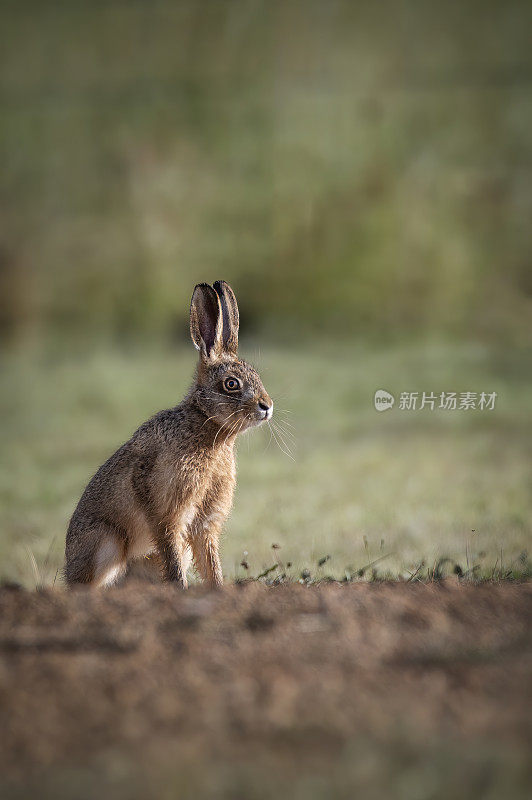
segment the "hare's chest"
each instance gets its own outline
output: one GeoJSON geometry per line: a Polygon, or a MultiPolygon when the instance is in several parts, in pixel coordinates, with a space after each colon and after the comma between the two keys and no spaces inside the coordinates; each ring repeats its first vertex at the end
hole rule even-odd
{"type": "Polygon", "coordinates": [[[229,513],[232,505],[235,482],[235,468],[234,459],[218,465],[211,472],[203,491],[194,504],[195,511],[192,522],[193,532],[215,528],[220,529],[229,513]]]}
{"type": "Polygon", "coordinates": [[[179,487],[173,502],[173,509],[180,528],[189,535],[195,535],[199,532],[215,527],[221,527],[231,508],[236,475],[234,459],[229,458],[222,460],[216,460],[203,466],[202,471],[196,469],[184,486],[179,487]]]}
{"type": "Polygon", "coordinates": [[[211,463],[200,490],[196,497],[197,505],[206,509],[213,508],[218,508],[222,511],[227,510],[231,506],[234,488],[236,481],[236,467],[233,453],[230,451],[226,453],[222,453],[215,459],[211,463]]]}
{"type": "Polygon", "coordinates": [[[225,491],[232,491],[236,482],[236,464],[233,450],[232,449],[222,453],[213,465],[210,476],[210,485],[211,491],[217,487],[222,493],[225,491]]]}
{"type": "Polygon", "coordinates": [[[189,456],[180,458],[176,461],[169,461],[160,465],[159,484],[165,491],[167,503],[175,508],[179,508],[180,515],[192,520],[195,514],[195,509],[205,501],[214,496],[222,497],[227,494],[231,497],[236,478],[235,458],[233,452],[226,452],[210,458],[189,456]]]}

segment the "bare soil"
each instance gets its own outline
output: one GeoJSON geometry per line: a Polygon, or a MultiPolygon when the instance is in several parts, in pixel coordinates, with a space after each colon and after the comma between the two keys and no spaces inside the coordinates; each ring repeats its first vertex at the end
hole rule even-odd
{"type": "MultiPolygon", "coordinates": [[[[216,594],[197,586],[184,593],[170,587],[131,582],[123,587],[102,592],[49,590],[31,593],[17,588],[0,589],[0,702],[3,733],[0,739],[0,769],[6,794],[50,775],[70,774],[70,782],[49,795],[83,796],[77,782],[85,770],[121,768],[123,775],[161,773],[174,764],[194,763],[200,772],[215,763],[243,764],[266,758],[281,771],[338,763],[352,742],[373,742],[372,753],[408,740],[422,750],[427,742],[451,742],[458,753],[486,743],[490,752],[524,753],[532,740],[532,584],[398,583],[269,587],[256,583],[229,586],[216,594]]],[[[200,791],[186,786],[178,796],[199,796],[200,791]]],[[[223,796],[263,796],[249,791],[240,794],[234,788],[223,796]]]]}

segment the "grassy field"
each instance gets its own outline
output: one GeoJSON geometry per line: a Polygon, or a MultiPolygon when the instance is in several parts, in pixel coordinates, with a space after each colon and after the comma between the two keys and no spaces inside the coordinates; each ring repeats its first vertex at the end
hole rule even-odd
{"type": "MultiPolygon", "coordinates": [[[[270,348],[243,342],[242,353],[256,363],[274,400],[292,458],[280,450],[267,428],[242,437],[238,446],[239,478],[233,513],[227,525],[222,549],[226,579],[258,575],[278,560],[281,566],[269,573],[271,580],[283,574],[298,579],[304,569],[314,578],[355,576],[370,563],[382,558],[360,576],[427,577],[441,557],[450,557],[443,569],[452,571],[456,562],[464,573],[481,577],[528,574],[532,515],[531,476],[532,385],[529,353],[427,342],[380,349],[361,345],[348,347],[310,342],[299,347],[270,348]],[[499,393],[494,411],[408,411],[397,408],[378,414],[373,407],[373,394],[380,387],[398,395],[403,391],[494,391],[499,393]]],[[[174,350],[132,348],[94,351],[76,355],[50,355],[43,352],[4,355],[1,362],[0,451],[0,577],[32,586],[60,581],[66,525],[83,487],[101,462],[148,416],[179,401],[191,377],[195,357],[190,347],[174,350]]]]}

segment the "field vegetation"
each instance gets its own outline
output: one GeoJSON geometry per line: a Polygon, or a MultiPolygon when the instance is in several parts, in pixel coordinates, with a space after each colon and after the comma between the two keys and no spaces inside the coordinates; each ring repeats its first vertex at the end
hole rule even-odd
{"type": "MultiPolygon", "coordinates": [[[[280,561],[265,577],[298,579],[308,569],[313,577],[355,578],[364,567],[363,577],[430,577],[439,561],[445,575],[457,566],[470,578],[525,576],[529,572],[532,386],[527,352],[502,353],[479,345],[455,346],[431,343],[379,348],[314,342],[305,347],[274,347],[261,340],[242,344],[242,352],[257,364],[276,405],[274,436],[267,426],[242,436],[238,448],[239,477],[233,514],[227,524],[223,545],[224,572],[229,581],[257,575],[280,561]],[[398,398],[401,391],[447,391],[498,392],[494,410],[403,410],[375,411],[373,397],[377,388],[386,388],[398,398]]],[[[177,404],[186,389],[196,360],[192,344],[170,350],[128,348],[50,357],[41,351],[23,360],[6,356],[1,363],[4,387],[1,403],[0,492],[1,576],[29,585],[60,583],[66,525],[84,486],[97,467],[153,412],[177,404]]]]}

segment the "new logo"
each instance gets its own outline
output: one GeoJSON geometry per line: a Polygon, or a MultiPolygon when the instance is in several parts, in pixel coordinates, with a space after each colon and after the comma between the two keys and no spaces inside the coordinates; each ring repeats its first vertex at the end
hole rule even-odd
{"type": "Polygon", "coordinates": [[[395,400],[394,396],[388,392],[382,389],[380,389],[375,392],[374,399],[374,403],[376,411],[384,411],[392,408],[394,404],[395,400]]]}

